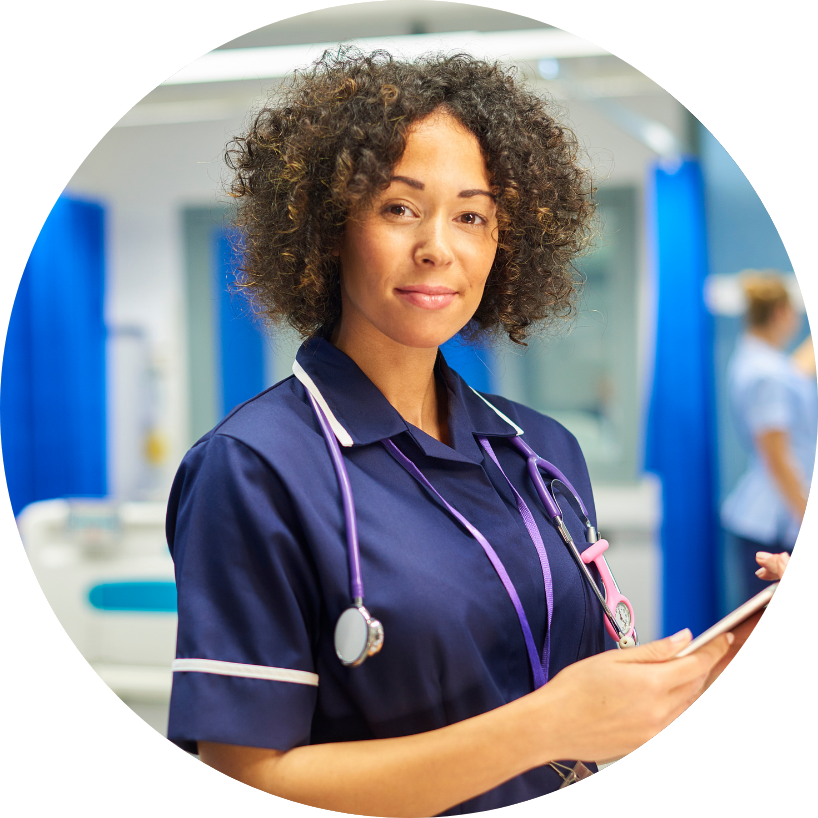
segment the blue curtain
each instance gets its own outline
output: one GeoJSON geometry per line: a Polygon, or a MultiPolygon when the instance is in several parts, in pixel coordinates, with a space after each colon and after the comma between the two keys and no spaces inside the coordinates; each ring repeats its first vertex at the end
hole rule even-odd
{"type": "Polygon", "coordinates": [[[482,392],[493,392],[493,381],[491,369],[494,363],[493,353],[487,348],[465,344],[458,334],[440,347],[448,365],[460,375],[472,388],[482,392]]]}
{"type": "Polygon", "coordinates": [[[68,496],[105,496],[107,489],[106,458],[106,403],[104,297],[104,214],[101,205],[61,197],[53,208],[30,255],[13,306],[4,353],[0,394],[0,423],[5,471],[15,516],[32,501],[68,496]]]}
{"type": "Polygon", "coordinates": [[[652,170],[652,200],[649,218],[652,227],[658,301],[657,305],[654,373],[646,439],[646,468],[661,477],[663,512],[661,535],[663,566],[663,630],[666,635],[687,626],[699,634],[718,619],[718,531],[716,511],[716,470],[712,319],[704,304],[703,288],[707,269],[703,181],[698,163],[689,159],[670,169],[658,163],[652,170]]]}
{"type": "Polygon", "coordinates": [[[221,374],[215,379],[217,389],[222,388],[217,404],[221,410],[222,417],[239,404],[251,398],[264,389],[266,384],[264,347],[265,339],[261,326],[254,318],[248,305],[239,294],[231,293],[230,288],[237,262],[236,253],[241,251],[234,233],[218,227],[214,232],[212,253],[216,311],[214,326],[217,349],[215,358],[221,374]]]}

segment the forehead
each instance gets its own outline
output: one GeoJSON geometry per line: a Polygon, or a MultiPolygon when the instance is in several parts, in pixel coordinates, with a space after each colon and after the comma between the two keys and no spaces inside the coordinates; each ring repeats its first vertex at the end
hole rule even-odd
{"type": "Polygon", "coordinates": [[[436,177],[456,175],[469,177],[484,184],[488,183],[488,173],[480,144],[476,136],[451,115],[445,112],[437,112],[414,124],[408,132],[404,153],[395,168],[395,173],[407,173],[411,170],[423,171],[436,177]]]}

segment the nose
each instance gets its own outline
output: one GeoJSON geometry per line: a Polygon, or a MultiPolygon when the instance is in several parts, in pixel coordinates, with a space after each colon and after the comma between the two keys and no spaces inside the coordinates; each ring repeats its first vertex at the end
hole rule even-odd
{"type": "Polygon", "coordinates": [[[414,251],[414,259],[416,264],[427,267],[441,267],[449,265],[454,261],[454,255],[447,229],[448,225],[447,220],[443,218],[431,218],[420,224],[414,251]]]}

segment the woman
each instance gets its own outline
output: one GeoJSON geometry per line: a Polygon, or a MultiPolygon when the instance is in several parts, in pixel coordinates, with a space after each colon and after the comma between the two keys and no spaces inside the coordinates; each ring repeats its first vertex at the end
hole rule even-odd
{"type": "Polygon", "coordinates": [[[785,564],[794,545],[805,512],[818,432],[818,403],[815,380],[815,361],[809,336],[790,357],[784,352],[799,328],[800,320],[791,303],[786,287],[779,276],[770,273],[745,275],[742,281],[747,303],[747,330],[739,342],[728,367],[728,383],[731,406],[742,442],[751,454],[748,468],[722,507],[723,526],[736,537],[742,568],[742,597],[748,598],[763,588],[772,552],[780,552],[778,559],[785,564]]]}
{"type": "MultiPolygon", "coordinates": [[[[543,103],[500,68],[462,56],[400,63],[385,54],[340,53],[296,78],[283,100],[263,109],[228,154],[245,246],[241,281],[270,320],[288,322],[305,337],[291,377],[239,407],[187,454],[173,488],[166,527],[177,571],[180,622],[168,737],[224,773],[279,796],[332,810],[375,815],[462,814],[516,803],[557,789],[577,758],[590,763],[614,759],[642,744],[682,712],[729,660],[732,635],[716,640],[689,658],[669,661],[690,639],[689,632],[629,650],[607,651],[601,608],[545,515],[521,457],[508,442],[517,435],[564,472],[594,516],[588,472],[575,439],[555,421],[497,396],[480,397],[449,369],[437,348],[454,334],[504,334],[520,344],[535,326],[570,314],[576,288],[571,260],[583,247],[592,210],[590,181],[577,163],[574,137],[554,121],[543,103]],[[341,664],[332,643],[335,623],[359,591],[351,592],[344,511],[320,417],[340,442],[354,497],[366,606],[385,628],[382,649],[357,668],[341,664]],[[473,527],[494,550],[496,564],[472,534],[473,527]]],[[[569,511],[564,520],[577,542],[585,540],[578,518],[569,511]]]]}

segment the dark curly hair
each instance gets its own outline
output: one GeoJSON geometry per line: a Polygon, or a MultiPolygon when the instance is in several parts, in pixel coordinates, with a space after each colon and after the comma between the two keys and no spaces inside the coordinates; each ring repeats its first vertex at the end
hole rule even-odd
{"type": "Polygon", "coordinates": [[[402,156],[411,125],[443,107],[478,138],[497,200],[499,245],[480,305],[462,335],[471,338],[503,333],[520,345],[535,327],[553,318],[573,316],[579,280],[573,261],[586,247],[594,208],[591,176],[579,163],[576,136],[552,117],[543,99],[521,86],[512,70],[462,54],[451,56],[430,55],[411,62],[399,61],[383,50],[368,54],[347,46],[326,53],[305,72],[299,72],[254,117],[247,133],[229,142],[224,157],[233,174],[227,192],[238,201],[233,221],[243,242],[236,282],[268,322],[286,322],[304,336],[329,335],[341,312],[339,257],[331,252],[338,246],[348,217],[390,183],[391,172],[402,156]]]}

